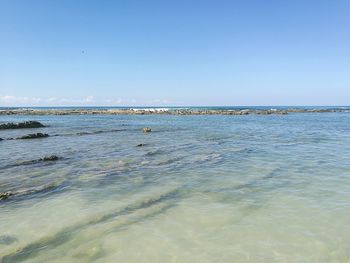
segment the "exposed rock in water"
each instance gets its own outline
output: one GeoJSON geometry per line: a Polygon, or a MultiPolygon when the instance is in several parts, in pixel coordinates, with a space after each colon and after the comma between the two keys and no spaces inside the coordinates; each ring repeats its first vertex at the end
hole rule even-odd
{"type": "Polygon", "coordinates": [[[0,192],[0,200],[4,200],[8,198],[14,194],[10,191],[6,192],[0,192]]]}
{"type": "Polygon", "coordinates": [[[12,198],[16,198],[20,197],[21,198],[26,197],[26,198],[32,195],[39,194],[43,194],[52,191],[62,186],[60,184],[52,183],[53,184],[49,184],[33,188],[26,189],[15,191],[0,192],[0,201],[3,200],[3,201],[11,197],[12,198]]]}
{"type": "Polygon", "coordinates": [[[0,142],[1,141],[4,139],[0,138],[0,142]]]}
{"type": "Polygon", "coordinates": [[[14,129],[31,128],[36,128],[45,127],[44,125],[37,121],[25,121],[27,122],[14,123],[10,123],[0,124],[0,129],[14,129]]]}
{"type": "Polygon", "coordinates": [[[39,159],[39,161],[45,161],[43,162],[50,161],[55,161],[59,159],[59,157],[55,155],[50,155],[52,156],[47,156],[43,158],[39,159]]]}
{"type": "Polygon", "coordinates": [[[148,133],[152,131],[151,128],[147,127],[145,127],[141,130],[145,133],[148,133]]]}
{"type": "Polygon", "coordinates": [[[142,143],[140,144],[138,144],[137,147],[142,147],[147,145],[142,143]]]}
{"type": "Polygon", "coordinates": [[[48,134],[40,133],[36,133],[34,134],[30,134],[16,138],[19,139],[29,139],[42,138],[50,136],[48,134]]]}
{"type": "Polygon", "coordinates": [[[43,162],[48,162],[55,161],[59,159],[59,157],[55,155],[50,155],[52,156],[47,156],[39,159],[27,161],[22,161],[24,162],[19,163],[19,165],[25,165],[38,163],[43,162]]]}
{"type": "Polygon", "coordinates": [[[0,167],[1,170],[1,168],[3,169],[15,167],[25,165],[31,165],[40,163],[45,162],[45,163],[49,162],[53,162],[58,160],[61,159],[61,158],[55,155],[50,155],[52,156],[47,156],[39,159],[24,161],[19,161],[13,164],[10,164],[6,166],[2,167],[0,167]]]}

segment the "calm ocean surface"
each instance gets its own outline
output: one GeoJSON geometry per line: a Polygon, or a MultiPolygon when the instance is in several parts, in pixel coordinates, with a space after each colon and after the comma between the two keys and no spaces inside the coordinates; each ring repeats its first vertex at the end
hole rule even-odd
{"type": "Polygon", "coordinates": [[[34,129],[0,130],[0,138],[4,139],[39,132],[49,133],[50,137],[41,139],[0,141],[0,192],[11,191],[18,194],[0,202],[0,262],[128,262],[147,262],[151,263],[178,262],[184,263],[203,262],[318,262],[350,262],[350,112],[337,113],[306,113],[282,115],[214,116],[131,115],[37,116],[0,116],[0,122],[38,120],[49,127],[34,129]],[[49,155],[56,155],[63,158],[54,162],[22,163],[26,161],[36,160],[49,155]],[[141,127],[152,127],[152,133],[142,134],[141,127]]]}

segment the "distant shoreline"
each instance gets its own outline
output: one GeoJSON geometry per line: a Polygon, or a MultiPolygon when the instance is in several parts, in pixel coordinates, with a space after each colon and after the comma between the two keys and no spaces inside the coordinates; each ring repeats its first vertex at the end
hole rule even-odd
{"type": "Polygon", "coordinates": [[[275,108],[265,109],[261,108],[231,109],[216,109],[195,107],[183,108],[140,108],[86,108],[82,107],[80,108],[45,109],[35,108],[14,108],[12,109],[8,108],[0,109],[0,115],[155,115],[153,114],[160,115],[249,115],[253,114],[258,115],[269,115],[273,114],[280,115],[285,115],[291,113],[320,113],[343,112],[349,112],[349,107],[327,107],[303,108],[299,107],[291,108],[275,108]]]}

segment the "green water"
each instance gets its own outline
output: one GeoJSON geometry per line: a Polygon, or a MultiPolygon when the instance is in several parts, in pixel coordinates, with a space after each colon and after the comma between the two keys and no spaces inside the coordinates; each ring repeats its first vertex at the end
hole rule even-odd
{"type": "Polygon", "coordinates": [[[0,202],[0,262],[232,262],[350,262],[350,113],[309,113],[278,116],[176,116],[158,115],[134,116],[0,116],[0,122],[31,120],[38,120],[49,127],[37,129],[0,131],[0,139],[13,138],[35,132],[49,133],[50,137],[32,140],[4,140],[0,142],[0,192],[10,191],[16,194],[0,202]],[[53,162],[22,163],[53,154],[63,158],[53,162]],[[152,127],[152,133],[141,133],[141,127],[152,127]]]}

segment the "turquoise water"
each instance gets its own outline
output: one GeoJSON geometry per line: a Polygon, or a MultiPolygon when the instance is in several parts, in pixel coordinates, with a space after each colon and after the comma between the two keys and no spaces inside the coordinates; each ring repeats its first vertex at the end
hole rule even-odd
{"type": "Polygon", "coordinates": [[[16,194],[0,202],[0,262],[249,262],[350,262],[350,113],[302,113],[300,114],[255,116],[182,116],[160,115],[124,116],[0,116],[0,122],[38,120],[49,127],[37,129],[0,131],[0,138],[11,138],[35,132],[46,132],[51,137],[32,140],[5,140],[0,142],[0,192],[11,191],[16,194]],[[53,154],[63,158],[54,162],[22,163],[53,154]],[[152,127],[152,133],[141,133],[141,127],[152,127]],[[137,147],[142,142],[145,146],[137,147]]]}

